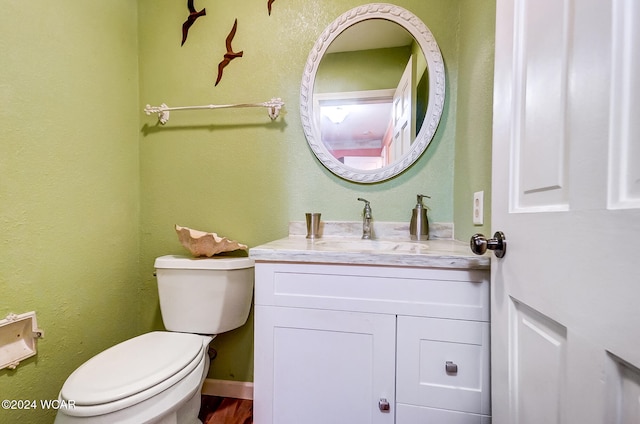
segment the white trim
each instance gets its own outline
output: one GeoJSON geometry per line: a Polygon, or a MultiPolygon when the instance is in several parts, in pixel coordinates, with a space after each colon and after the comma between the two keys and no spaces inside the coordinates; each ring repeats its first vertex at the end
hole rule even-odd
{"type": "Polygon", "coordinates": [[[314,95],[313,103],[314,107],[318,107],[321,102],[329,103],[333,101],[340,106],[345,101],[364,103],[391,102],[395,93],[395,89],[381,89],[377,90],[367,90],[344,92],[318,93],[314,95]]]}
{"type": "Polygon", "coordinates": [[[208,378],[203,381],[202,394],[204,395],[226,397],[241,399],[253,400],[253,382],[231,381],[232,380],[211,379],[208,378]]]}

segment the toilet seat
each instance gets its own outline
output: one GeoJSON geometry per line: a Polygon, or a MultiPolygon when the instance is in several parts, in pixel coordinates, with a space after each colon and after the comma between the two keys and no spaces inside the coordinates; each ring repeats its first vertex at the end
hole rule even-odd
{"type": "Polygon", "coordinates": [[[67,379],[60,393],[60,399],[68,402],[73,401],[75,408],[64,412],[76,416],[93,416],[129,407],[150,398],[176,384],[187,377],[205,361],[207,347],[211,337],[188,333],[152,332],[130,339],[108,349],[90,359],[82,365],[67,379]]]}

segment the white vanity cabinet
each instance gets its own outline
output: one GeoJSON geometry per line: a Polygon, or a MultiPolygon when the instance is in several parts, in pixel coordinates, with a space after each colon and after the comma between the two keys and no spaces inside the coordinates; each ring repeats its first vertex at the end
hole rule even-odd
{"type": "Polygon", "coordinates": [[[258,260],[256,264],[254,406],[254,423],[259,424],[359,424],[372,423],[490,424],[489,355],[489,272],[484,270],[276,262],[258,260]]]}

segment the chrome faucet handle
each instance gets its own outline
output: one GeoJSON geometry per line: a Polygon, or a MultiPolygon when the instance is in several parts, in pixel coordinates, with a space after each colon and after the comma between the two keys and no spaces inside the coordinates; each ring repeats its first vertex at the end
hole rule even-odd
{"type": "Polygon", "coordinates": [[[372,237],[371,225],[372,215],[372,211],[370,206],[370,202],[362,198],[358,198],[359,201],[365,202],[363,213],[363,232],[362,239],[371,239],[372,237]]]}
{"type": "Polygon", "coordinates": [[[365,202],[364,210],[363,212],[365,216],[365,218],[371,218],[372,211],[370,206],[370,202],[367,200],[363,198],[359,198],[356,200],[365,202]]]}

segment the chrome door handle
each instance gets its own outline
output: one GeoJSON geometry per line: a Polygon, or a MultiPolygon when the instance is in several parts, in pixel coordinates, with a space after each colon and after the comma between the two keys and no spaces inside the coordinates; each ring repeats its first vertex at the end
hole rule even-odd
{"type": "Polygon", "coordinates": [[[389,412],[390,410],[390,405],[387,399],[385,398],[380,398],[378,406],[380,411],[383,412],[389,412]]]}
{"type": "Polygon", "coordinates": [[[485,253],[487,249],[494,251],[496,257],[500,258],[505,257],[507,245],[505,235],[500,231],[496,231],[493,238],[487,240],[483,234],[476,234],[471,237],[470,244],[472,252],[478,255],[481,255],[485,253]]]}

